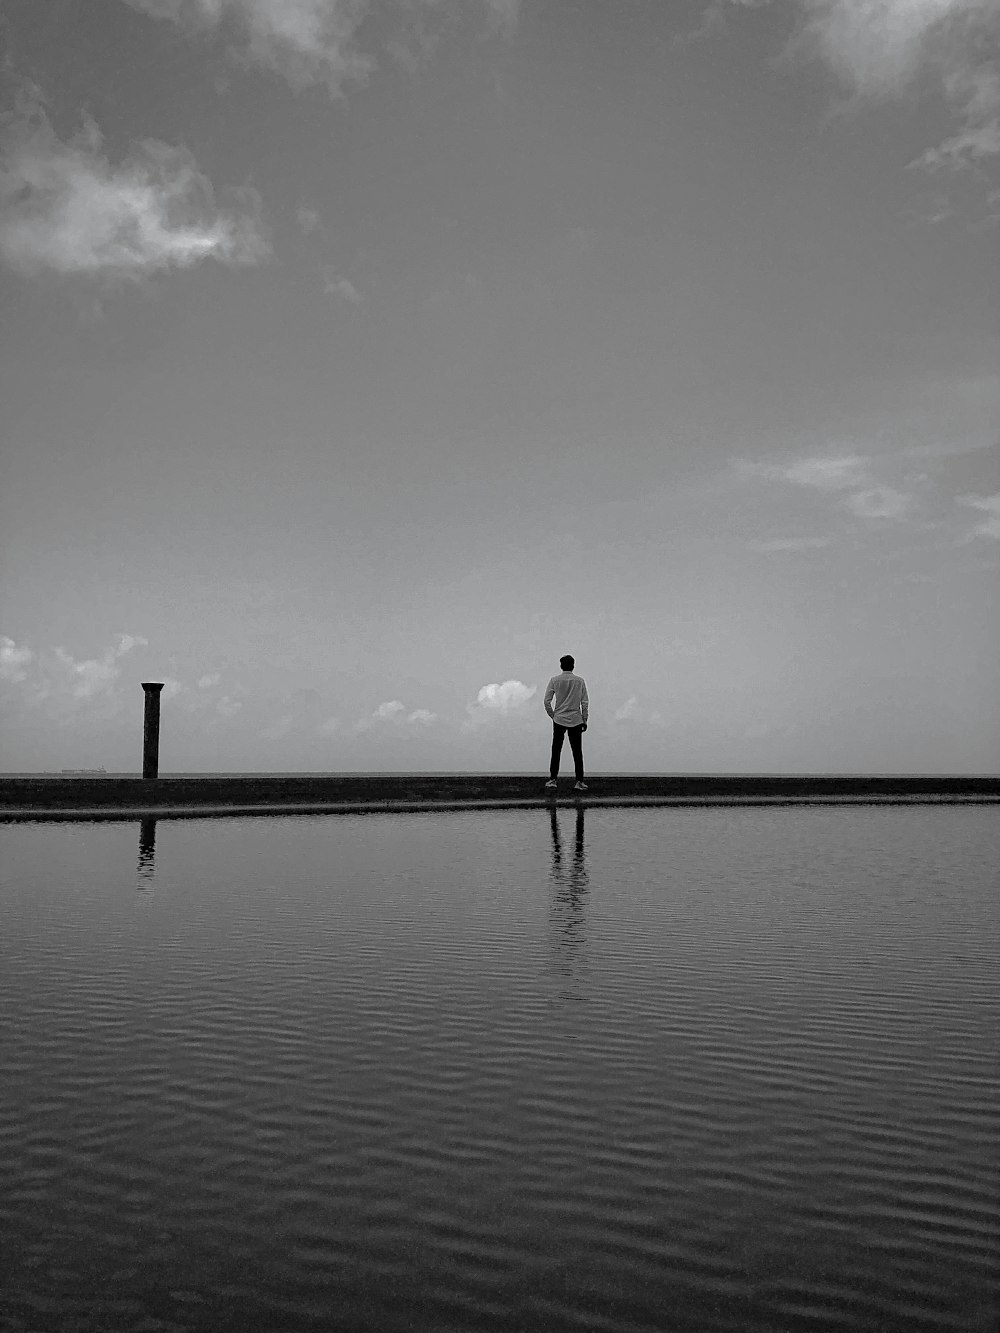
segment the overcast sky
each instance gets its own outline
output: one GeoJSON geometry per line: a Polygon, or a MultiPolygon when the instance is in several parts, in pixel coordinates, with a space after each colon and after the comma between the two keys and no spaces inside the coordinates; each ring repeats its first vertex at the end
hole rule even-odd
{"type": "Polygon", "coordinates": [[[154,0],[5,0],[0,250],[2,491],[0,495],[0,666],[6,771],[141,765],[142,680],[164,680],[160,771],[546,770],[549,731],[541,696],[563,653],[574,653],[592,699],[586,756],[591,771],[988,772],[1000,770],[997,589],[1000,566],[1000,5],[991,0],[154,0]]]}

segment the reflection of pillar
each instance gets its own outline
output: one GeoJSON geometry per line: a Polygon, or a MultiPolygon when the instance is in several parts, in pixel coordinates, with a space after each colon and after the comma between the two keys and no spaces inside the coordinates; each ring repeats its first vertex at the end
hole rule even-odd
{"type": "Polygon", "coordinates": [[[159,736],[160,692],[163,687],[163,683],[142,682],[142,687],[145,693],[143,757],[143,779],[156,779],[158,775],[158,748],[159,736]]]}
{"type": "Polygon", "coordinates": [[[156,821],[155,817],[146,816],[141,818],[140,822],[138,864],[138,873],[140,880],[152,880],[155,868],[155,851],[156,821]]]}

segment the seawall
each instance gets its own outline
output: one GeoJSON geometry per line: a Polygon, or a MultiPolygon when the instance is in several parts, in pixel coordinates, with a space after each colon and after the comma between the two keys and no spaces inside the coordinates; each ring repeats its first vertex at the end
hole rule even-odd
{"type": "Polygon", "coordinates": [[[0,820],[203,816],[213,814],[267,814],[546,806],[554,800],[593,805],[882,804],[1000,803],[1000,776],[861,775],[589,775],[587,793],[576,793],[570,776],[562,778],[555,796],[543,789],[544,776],[472,774],[360,775],[318,774],[292,777],[270,776],[158,777],[0,777],[0,820]]]}

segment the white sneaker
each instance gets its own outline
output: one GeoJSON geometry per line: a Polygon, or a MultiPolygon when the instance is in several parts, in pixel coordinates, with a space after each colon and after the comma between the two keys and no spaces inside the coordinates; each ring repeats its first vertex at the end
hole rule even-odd
{"type": "Polygon", "coordinates": [[[581,781],[580,781],[575,784],[574,790],[588,790],[587,784],[581,781]]]}
{"type": "Polygon", "coordinates": [[[557,780],[551,779],[545,783],[545,787],[549,789],[553,789],[557,788],[557,780]]]}

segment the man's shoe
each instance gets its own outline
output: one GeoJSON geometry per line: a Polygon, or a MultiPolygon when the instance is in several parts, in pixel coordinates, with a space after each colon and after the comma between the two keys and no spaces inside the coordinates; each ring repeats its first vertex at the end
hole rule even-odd
{"type": "Polygon", "coordinates": [[[587,784],[582,781],[578,781],[575,785],[574,790],[588,790],[587,784]]]}
{"type": "Polygon", "coordinates": [[[545,787],[548,789],[556,789],[558,784],[556,780],[552,779],[546,782],[545,787]]]}

